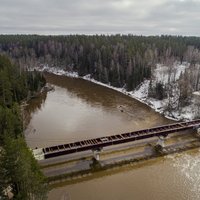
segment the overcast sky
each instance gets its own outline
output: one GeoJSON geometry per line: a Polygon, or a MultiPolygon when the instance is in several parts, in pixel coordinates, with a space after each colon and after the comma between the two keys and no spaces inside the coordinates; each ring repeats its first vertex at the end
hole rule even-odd
{"type": "Polygon", "coordinates": [[[183,35],[193,35],[200,36],[200,0],[0,0],[0,34],[31,34],[103,34],[113,34],[117,33],[147,35],[158,35],[162,34],[183,35]]]}

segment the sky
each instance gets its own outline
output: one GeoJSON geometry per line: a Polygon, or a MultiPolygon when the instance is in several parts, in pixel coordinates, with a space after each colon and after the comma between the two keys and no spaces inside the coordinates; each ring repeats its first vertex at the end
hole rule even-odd
{"type": "Polygon", "coordinates": [[[155,35],[168,34],[173,35],[200,36],[200,0],[0,0],[0,34],[40,34],[51,35],[84,34],[122,34],[145,35],[155,35]]]}

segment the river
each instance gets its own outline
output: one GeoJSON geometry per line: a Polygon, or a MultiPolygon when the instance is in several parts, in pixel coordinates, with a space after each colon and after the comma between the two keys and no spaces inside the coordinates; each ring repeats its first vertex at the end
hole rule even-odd
{"type": "MultiPolygon", "coordinates": [[[[81,79],[75,79],[62,76],[58,76],[46,73],[47,82],[54,86],[55,90],[42,95],[41,97],[33,99],[27,107],[27,117],[29,121],[26,132],[26,141],[30,148],[43,147],[91,138],[109,135],[146,128],[171,122],[145,105],[133,99],[118,92],[81,79]]],[[[200,199],[199,192],[200,179],[199,172],[200,155],[198,149],[179,155],[168,156],[135,165],[131,164],[127,166],[112,170],[95,174],[85,181],[61,186],[52,190],[49,194],[48,200],[62,200],[66,199],[77,200],[102,200],[106,199],[111,200],[157,200],[170,199],[174,200],[187,199],[193,200],[200,199]]]]}

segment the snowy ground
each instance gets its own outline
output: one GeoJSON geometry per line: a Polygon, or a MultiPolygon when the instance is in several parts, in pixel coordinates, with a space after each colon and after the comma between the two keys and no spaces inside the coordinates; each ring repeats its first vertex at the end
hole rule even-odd
{"type": "MultiPolygon", "coordinates": [[[[153,98],[149,98],[148,95],[148,91],[150,82],[151,81],[147,80],[141,84],[139,88],[134,91],[133,92],[133,96],[136,98],[141,100],[152,108],[156,111],[160,113],[165,115],[165,117],[175,120],[185,120],[185,121],[194,119],[196,111],[196,108],[193,100],[191,105],[180,109],[179,110],[175,110],[170,113],[166,112],[165,109],[167,105],[168,101],[167,99],[162,100],[158,100],[153,98]]],[[[189,64],[187,63],[180,64],[178,63],[174,63],[174,65],[169,67],[161,65],[162,64],[157,64],[153,74],[152,85],[155,85],[156,81],[157,83],[159,82],[163,84],[163,85],[167,85],[169,81],[170,82],[174,82],[175,86],[176,82],[189,66],[189,64]]],[[[173,90],[174,96],[174,102],[179,92],[176,87],[174,87],[174,92],[173,90]]]]}
{"type": "MultiPolygon", "coordinates": [[[[92,82],[118,91],[124,93],[122,94],[128,95],[137,100],[148,105],[149,106],[157,112],[158,112],[165,115],[165,117],[175,120],[191,120],[194,118],[195,114],[195,107],[193,104],[187,107],[183,107],[181,111],[176,111],[169,113],[165,112],[165,108],[167,103],[167,99],[161,100],[154,99],[148,97],[148,92],[149,88],[150,80],[146,80],[142,83],[133,91],[129,92],[124,88],[117,88],[110,85],[99,82],[93,79],[89,74],[83,77],[79,77],[78,73],[76,72],[69,72],[55,67],[41,66],[30,70],[47,71],[57,75],[64,75],[70,77],[77,78],[81,78],[92,82]]],[[[157,64],[153,74],[153,84],[157,83],[155,82],[160,82],[164,84],[167,84],[169,80],[177,81],[182,73],[184,73],[186,68],[190,66],[189,65],[188,63],[181,64],[175,63],[170,69],[166,66],[160,65],[162,64],[157,64]],[[169,77],[170,71],[172,75],[170,75],[169,77]]]]}
{"type": "Polygon", "coordinates": [[[153,75],[156,82],[160,82],[164,84],[167,84],[169,80],[171,82],[173,81],[177,81],[180,77],[181,73],[184,73],[186,68],[190,67],[189,66],[189,63],[186,63],[180,64],[176,62],[175,61],[174,65],[173,65],[169,67],[161,64],[157,64],[156,69],[154,71],[154,75],[153,75]]]}

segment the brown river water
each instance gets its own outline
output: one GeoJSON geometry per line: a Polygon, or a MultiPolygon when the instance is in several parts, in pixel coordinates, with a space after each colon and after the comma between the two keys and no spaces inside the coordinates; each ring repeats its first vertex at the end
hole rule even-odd
{"type": "MultiPolygon", "coordinates": [[[[43,95],[38,98],[33,99],[27,107],[27,111],[28,115],[25,116],[29,122],[26,131],[26,141],[30,148],[43,147],[75,141],[126,132],[155,126],[165,124],[171,122],[145,105],[135,100],[116,91],[92,83],[81,79],[75,79],[62,76],[58,76],[50,74],[46,74],[47,82],[54,86],[55,90],[43,95]]],[[[198,149],[192,151],[165,157],[145,162],[134,166],[131,164],[127,166],[99,173],[84,181],[80,181],[76,183],[60,186],[50,191],[48,199],[51,200],[144,200],[161,200],[165,199],[176,200],[196,200],[200,199],[200,154],[198,149]]]]}

